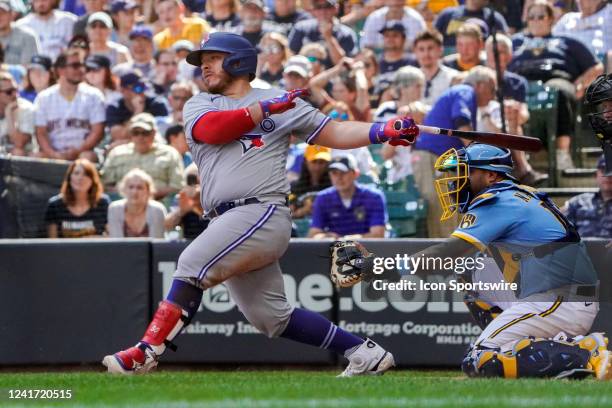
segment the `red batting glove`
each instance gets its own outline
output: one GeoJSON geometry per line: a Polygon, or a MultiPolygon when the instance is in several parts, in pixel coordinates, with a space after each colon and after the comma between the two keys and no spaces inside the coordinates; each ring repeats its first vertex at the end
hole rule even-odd
{"type": "Polygon", "coordinates": [[[295,107],[296,105],[293,100],[298,97],[309,96],[310,92],[306,89],[296,89],[291,91],[286,92],[284,95],[274,98],[260,101],[259,103],[263,113],[264,118],[268,118],[270,115],[282,113],[286,111],[295,107]]]}
{"type": "Polygon", "coordinates": [[[408,116],[404,117],[397,117],[390,120],[385,123],[381,122],[374,123],[370,129],[369,137],[372,144],[377,144],[387,142],[392,145],[397,146],[410,146],[415,142],[420,130],[412,118],[408,116]]]}

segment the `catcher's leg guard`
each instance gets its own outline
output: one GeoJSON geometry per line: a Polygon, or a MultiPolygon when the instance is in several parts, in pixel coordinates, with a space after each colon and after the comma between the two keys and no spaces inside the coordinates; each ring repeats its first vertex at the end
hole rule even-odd
{"type": "Polygon", "coordinates": [[[525,338],[517,342],[511,351],[503,353],[497,350],[475,349],[468,353],[462,365],[462,369],[468,376],[499,377],[509,378],[528,377],[584,378],[594,373],[589,364],[590,352],[576,344],[544,339],[525,338]]]}
{"type": "Polygon", "coordinates": [[[111,355],[105,356],[103,363],[111,373],[130,374],[135,373],[144,373],[149,371],[157,366],[159,356],[165,351],[166,347],[173,349],[176,347],[170,342],[181,330],[188,318],[188,314],[179,306],[167,301],[162,301],[156,312],[141,341],[135,346],[111,355]]]}
{"type": "Polygon", "coordinates": [[[588,351],[590,354],[589,363],[590,367],[593,371],[595,377],[600,380],[612,379],[612,353],[607,349],[608,339],[603,333],[593,333],[580,339],[577,339],[576,344],[581,348],[588,351]]]}

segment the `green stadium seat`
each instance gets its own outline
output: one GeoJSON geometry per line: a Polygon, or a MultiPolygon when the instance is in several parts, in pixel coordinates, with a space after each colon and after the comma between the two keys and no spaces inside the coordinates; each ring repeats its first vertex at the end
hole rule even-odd
{"type": "Polygon", "coordinates": [[[297,233],[298,237],[307,237],[309,228],[310,228],[311,218],[309,217],[303,217],[305,218],[295,219],[293,221],[295,224],[297,229],[297,233]]]}
{"type": "Polygon", "coordinates": [[[526,125],[526,134],[535,137],[542,139],[546,144],[548,152],[548,165],[549,181],[554,186],[558,185],[558,179],[556,169],[556,139],[557,127],[558,105],[558,90],[544,86],[541,81],[534,81],[529,83],[527,98],[527,103],[530,115],[529,120],[526,125]]]}
{"type": "Polygon", "coordinates": [[[408,237],[418,235],[422,229],[423,221],[426,216],[425,202],[418,195],[415,189],[411,191],[384,191],[389,219],[389,223],[392,229],[392,235],[396,237],[408,237]]]}

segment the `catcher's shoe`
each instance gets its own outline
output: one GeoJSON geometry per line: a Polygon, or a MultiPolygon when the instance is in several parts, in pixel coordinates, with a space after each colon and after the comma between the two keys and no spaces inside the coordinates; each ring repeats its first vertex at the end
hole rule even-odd
{"type": "Polygon", "coordinates": [[[592,333],[579,340],[578,343],[581,348],[589,350],[591,352],[591,356],[589,360],[590,365],[593,370],[595,377],[600,380],[612,379],[612,353],[607,349],[608,339],[603,333],[592,333]]]}
{"type": "Polygon", "coordinates": [[[102,364],[107,367],[109,373],[129,375],[134,374],[143,374],[149,372],[157,366],[158,362],[158,358],[157,356],[150,346],[140,341],[137,345],[126,350],[123,350],[113,355],[108,355],[104,357],[102,364]]]}
{"type": "Polygon", "coordinates": [[[350,377],[360,375],[381,375],[395,365],[393,355],[385,350],[372,340],[366,339],[364,343],[359,346],[355,351],[348,356],[349,364],[344,371],[337,377],[350,377]]]}

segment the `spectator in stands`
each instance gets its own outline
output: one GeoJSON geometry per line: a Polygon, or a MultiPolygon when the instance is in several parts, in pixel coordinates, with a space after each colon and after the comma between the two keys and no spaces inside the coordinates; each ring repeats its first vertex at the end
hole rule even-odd
{"type": "Polygon", "coordinates": [[[355,61],[363,63],[367,85],[370,104],[370,109],[374,109],[378,107],[381,95],[378,94],[377,83],[379,75],[379,68],[377,56],[371,49],[366,48],[362,50],[355,56],[355,61]]]}
{"type": "Polygon", "coordinates": [[[332,186],[319,192],[313,204],[311,227],[307,236],[316,239],[345,237],[358,238],[382,238],[385,234],[385,229],[388,218],[383,193],[377,190],[364,187],[355,182],[359,174],[353,156],[346,156],[333,159],[328,166],[332,186]]]}
{"type": "Polygon", "coordinates": [[[598,58],[601,62],[605,62],[605,57],[612,49],[612,12],[612,4],[603,0],[582,0],[577,2],[579,12],[570,12],[563,15],[553,27],[552,32],[553,36],[568,36],[582,41],[598,58]]]}
{"type": "Polygon", "coordinates": [[[34,55],[31,60],[27,70],[26,76],[24,77],[23,88],[19,93],[21,97],[33,103],[37,95],[44,90],[55,84],[55,76],[52,70],[52,62],[49,57],[42,55],[34,55]]]}
{"type": "Polygon", "coordinates": [[[39,47],[40,51],[49,56],[52,60],[56,59],[63,49],[66,47],[72,36],[73,26],[76,21],[77,17],[73,14],[62,11],[56,10],[56,0],[32,0],[32,12],[26,15],[15,23],[17,27],[27,27],[38,36],[39,47]]]}
{"type": "Polygon", "coordinates": [[[157,117],[164,117],[168,115],[167,107],[164,101],[160,98],[146,95],[147,86],[140,72],[136,70],[135,71],[122,75],[120,79],[120,89],[122,97],[106,109],[106,124],[110,129],[112,141],[124,140],[128,138],[125,125],[134,115],[145,112],[157,117]]]}
{"type": "Polygon", "coordinates": [[[177,124],[169,127],[165,132],[165,139],[168,145],[176,149],[181,156],[183,160],[183,164],[186,169],[193,161],[192,157],[187,144],[183,125],[177,124]]]}
{"type": "Polygon", "coordinates": [[[268,28],[264,29],[263,25],[266,13],[264,4],[262,0],[245,0],[242,4],[239,14],[242,30],[238,32],[250,41],[253,46],[257,46],[268,28]]]}
{"type": "Polygon", "coordinates": [[[135,26],[139,5],[134,0],[116,0],[112,2],[110,10],[116,25],[111,37],[112,41],[123,45],[127,47],[131,45],[132,38],[130,36],[134,28],[139,26],[135,26]]]}
{"type": "MultiPolygon", "coordinates": [[[[184,5],[178,0],[161,0],[155,2],[155,11],[159,17],[159,22],[164,29],[154,36],[154,42],[157,49],[165,49],[169,48],[177,41],[183,39],[188,40],[196,46],[198,46],[205,35],[209,33],[211,28],[207,22],[197,16],[187,17],[184,16],[184,5]]],[[[212,1],[207,1],[207,5],[212,1]]]]}
{"type": "Polygon", "coordinates": [[[354,60],[349,58],[343,58],[338,64],[312,78],[309,83],[312,93],[311,99],[321,106],[338,102],[344,102],[349,108],[351,113],[355,120],[364,121],[368,121],[370,117],[370,103],[368,91],[368,84],[365,72],[365,65],[362,61],[354,62],[354,60]],[[331,81],[331,95],[329,95],[325,89],[331,81]]]}
{"type": "Polygon", "coordinates": [[[408,105],[413,102],[421,100],[425,84],[425,77],[422,71],[418,68],[411,66],[406,66],[399,69],[396,74],[392,86],[391,93],[392,99],[382,103],[375,112],[374,117],[374,121],[386,121],[397,115],[400,107],[408,105]]]}
{"type": "Polygon", "coordinates": [[[343,57],[352,57],[358,52],[357,45],[357,38],[355,32],[349,27],[341,23],[336,17],[338,13],[338,5],[336,0],[312,0],[312,11],[313,19],[304,20],[297,23],[292,30],[289,36],[289,44],[292,52],[298,53],[304,44],[311,42],[317,42],[322,43],[328,52],[328,58],[323,62],[327,68],[340,63],[343,57]]]}
{"type": "Polygon", "coordinates": [[[19,64],[24,65],[28,64],[33,56],[39,53],[39,46],[36,34],[31,31],[12,22],[13,10],[10,0],[0,0],[0,41],[4,54],[4,62],[8,64],[19,64]]]}
{"type": "Polygon", "coordinates": [[[176,54],[178,62],[178,67],[177,81],[184,81],[191,80],[194,72],[197,68],[191,65],[186,62],[186,58],[189,53],[195,49],[192,43],[187,40],[180,40],[173,44],[171,48],[176,54]]]}
{"type": "Polygon", "coordinates": [[[301,55],[295,55],[288,59],[283,70],[283,75],[282,86],[286,91],[302,88],[308,88],[310,80],[312,76],[312,65],[308,59],[301,55]]]}
{"type": "Polygon", "coordinates": [[[273,3],[274,6],[266,18],[266,24],[269,28],[270,32],[274,32],[288,36],[293,26],[300,21],[311,18],[310,14],[296,7],[297,0],[274,0],[273,3]]]}
{"type": "Polygon", "coordinates": [[[208,0],[206,3],[206,20],[214,31],[239,32],[241,29],[241,22],[238,16],[240,9],[240,4],[239,0],[208,0]]]}
{"type": "Polygon", "coordinates": [[[331,159],[331,149],[326,147],[315,145],[308,145],[304,152],[299,178],[291,183],[291,192],[289,200],[293,218],[300,218],[311,215],[312,210],[312,203],[318,192],[331,186],[327,167],[331,159]]]}
{"type": "MultiPolygon", "coordinates": [[[[459,28],[463,25],[465,21],[471,18],[477,18],[489,24],[490,18],[491,8],[486,7],[487,0],[465,0],[465,5],[448,8],[440,12],[434,23],[435,29],[444,35],[444,47],[455,47],[456,43],[456,34],[459,28]]],[[[503,16],[498,11],[493,11],[494,15],[495,27],[502,32],[508,32],[508,26],[503,16]]]]}
{"type": "Polygon", "coordinates": [[[75,36],[71,38],[66,49],[68,51],[77,51],[81,54],[81,58],[84,60],[88,57],[90,52],[89,41],[87,35],[83,35],[81,36],[75,36]]]}
{"type": "MultiPolygon", "coordinates": [[[[486,106],[495,97],[496,83],[496,73],[489,68],[481,66],[477,66],[469,70],[463,84],[453,86],[447,90],[440,96],[424,119],[423,124],[427,125],[460,130],[476,130],[477,108],[486,106]]],[[[451,148],[462,148],[463,144],[460,139],[438,135],[432,135],[422,132],[413,147],[413,170],[416,184],[421,194],[428,204],[427,223],[429,237],[443,238],[449,235],[456,227],[454,219],[440,224],[441,210],[434,187],[434,175],[432,171],[435,161],[439,155],[451,148]]]]}
{"type": "Polygon", "coordinates": [[[574,197],[567,201],[561,210],[576,227],[581,237],[595,237],[612,239],[612,176],[605,176],[605,160],[603,155],[597,163],[597,175],[596,175],[599,191],[595,193],[584,193],[574,197]]]}
{"type": "Polygon", "coordinates": [[[264,34],[259,44],[259,51],[260,49],[259,60],[260,68],[258,78],[263,80],[274,86],[278,86],[282,78],[283,70],[284,65],[291,55],[287,38],[281,34],[274,32],[264,34]]]}
{"type": "Polygon", "coordinates": [[[433,29],[429,29],[418,34],[414,41],[413,49],[418,65],[425,76],[425,83],[422,101],[428,105],[432,105],[443,92],[449,88],[458,71],[446,66],[441,63],[441,59],[443,54],[443,38],[440,33],[433,29]]]}
{"type": "Polygon", "coordinates": [[[47,237],[52,238],[76,238],[100,236],[105,235],[107,223],[107,213],[110,202],[109,198],[103,193],[103,187],[96,169],[93,163],[86,159],[78,159],[69,165],[61,187],[60,194],[50,198],[46,209],[45,220],[47,228],[47,237]]]}
{"type": "Polygon", "coordinates": [[[120,44],[114,42],[110,40],[111,31],[113,26],[111,17],[106,12],[96,12],[89,16],[86,29],[89,40],[90,54],[103,55],[107,57],[111,62],[112,66],[130,61],[131,57],[128,48],[120,44]]]}
{"type": "Polygon", "coordinates": [[[458,6],[459,1],[455,0],[435,0],[431,1],[413,0],[407,0],[406,5],[418,11],[426,22],[427,27],[432,27],[435,17],[443,10],[447,8],[454,7],[458,6]]]}
{"type": "Polygon", "coordinates": [[[142,73],[143,77],[152,82],[155,77],[155,65],[154,54],[153,33],[151,29],[145,26],[135,26],[129,35],[130,42],[129,49],[132,59],[129,61],[118,65],[112,68],[113,72],[119,76],[138,70],[142,73]]]}
{"type": "Polygon", "coordinates": [[[153,84],[156,94],[163,96],[167,95],[172,84],[176,82],[178,71],[178,61],[175,52],[170,48],[165,50],[161,50],[156,53],[154,57],[155,63],[155,75],[153,80],[153,84]]]}
{"type": "Polygon", "coordinates": [[[164,223],[166,215],[166,210],[163,204],[152,199],[156,195],[155,185],[151,176],[139,168],[134,168],[124,175],[118,185],[119,191],[124,198],[111,203],[108,209],[108,225],[109,237],[114,238],[124,237],[129,238],[164,238],[164,223]]]}
{"type": "Polygon", "coordinates": [[[379,70],[379,74],[377,78],[377,89],[376,91],[379,95],[390,86],[393,81],[396,72],[401,68],[407,65],[414,65],[414,61],[406,57],[405,50],[406,34],[404,25],[398,20],[389,20],[380,31],[384,39],[384,44],[383,53],[378,64],[379,70]]]}
{"type": "Polygon", "coordinates": [[[0,72],[0,153],[8,153],[18,156],[23,156],[31,154],[35,149],[36,144],[32,137],[34,134],[34,107],[32,103],[25,99],[18,97],[17,93],[18,89],[17,84],[13,77],[7,72],[0,72]]]}
{"type": "Polygon", "coordinates": [[[154,198],[160,199],[177,192],[182,187],[183,161],[178,152],[172,147],[154,142],[157,131],[154,117],[150,114],[145,112],[136,115],[130,120],[128,128],[130,139],[130,143],[119,145],[112,149],[105,160],[102,172],[103,181],[108,191],[112,192],[116,191],[116,185],[131,169],[138,168],[142,169],[154,179],[155,187],[154,198]]]}
{"type": "Polygon", "coordinates": [[[467,71],[477,65],[485,65],[485,60],[482,52],[484,47],[483,34],[480,28],[475,24],[466,22],[456,31],[456,45],[457,53],[446,56],[442,59],[443,64],[458,71],[467,71]]]}
{"type": "Polygon", "coordinates": [[[164,134],[169,127],[176,125],[184,125],[183,116],[183,108],[185,104],[196,92],[193,83],[184,81],[182,82],[176,82],[171,85],[168,100],[171,111],[170,115],[167,117],[162,119],[158,119],[158,125],[160,133],[164,134]]]}
{"type": "MultiPolygon", "coordinates": [[[[503,97],[505,101],[505,116],[507,124],[507,132],[514,134],[523,134],[523,126],[529,118],[529,114],[526,99],[528,84],[525,78],[506,69],[512,58],[512,43],[509,37],[503,34],[496,34],[498,52],[499,56],[499,69],[502,75],[502,81],[501,88],[503,97]]],[[[515,167],[514,174],[519,180],[523,184],[535,186],[545,181],[548,177],[546,174],[535,171],[528,162],[524,151],[512,151],[515,167]]],[[[485,45],[487,58],[487,66],[492,69],[496,69],[493,48],[493,38],[491,35],[487,40],[485,45]]],[[[501,131],[501,116],[499,112],[500,107],[498,101],[492,101],[496,106],[497,112],[492,112],[493,116],[498,117],[499,123],[494,124],[495,128],[490,130],[494,132],[501,131]]]]}
{"type": "MultiPolygon", "coordinates": [[[[299,55],[303,55],[308,59],[312,66],[312,76],[317,75],[323,71],[324,67],[323,63],[327,58],[327,51],[323,45],[319,43],[306,43],[301,49],[299,55]]],[[[290,48],[287,52],[291,53],[290,48]]]]}
{"type": "Polygon", "coordinates": [[[518,34],[513,37],[513,42],[515,53],[507,69],[523,76],[530,81],[543,81],[545,85],[559,90],[559,95],[557,129],[557,169],[561,170],[573,167],[570,151],[570,145],[571,137],[574,133],[577,101],[582,98],[587,87],[595,78],[603,72],[603,66],[592,52],[579,40],[564,36],[557,37],[551,34],[553,22],[553,7],[545,0],[535,0],[527,9],[528,17],[527,34],[518,34]]]}
{"type": "Polygon", "coordinates": [[[110,69],[110,61],[105,55],[90,55],[85,61],[85,67],[86,71],[85,78],[87,83],[101,91],[103,93],[105,102],[105,109],[121,97],[120,91],[118,92],[116,83],[113,75],[110,69]]]}
{"type": "Polygon", "coordinates": [[[391,21],[398,21],[404,28],[404,33],[406,40],[404,44],[407,50],[412,47],[412,43],[417,34],[426,29],[426,24],[423,18],[415,9],[406,6],[405,0],[384,0],[385,7],[380,8],[370,14],[365,21],[363,29],[363,35],[361,38],[361,48],[367,47],[381,50],[386,42],[382,34],[383,28],[391,21]]]}
{"type": "Polygon", "coordinates": [[[86,35],[86,28],[88,24],[88,20],[91,15],[97,12],[104,12],[104,9],[107,2],[104,0],[83,0],[86,12],[78,18],[73,27],[73,36],[78,36],[86,35]]]}
{"type": "Polygon", "coordinates": [[[55,70],[59,79],[57,84],[41,92],[35,100],[35,113],[36,134],[42,157],[69,160],[74,160],[79,157],[84,157],[94,161],[98,160],[93,150],[103,137],[104,124],[105,120],[104,97],[99,90],[83,82],[85,73],[83,61],[80,54],[76,51],[65,51],[59,55],[54,65],[55,70]]]}
{"type": "Polygon", "coordinates": [[[197,167],[193,164],[185,170],[186,179],[184,184],[186,184],[176,196],[176,205],[172,206],[171,210],[165,219],[165,226],[166,230],[173,230],[178,226],[182,232],[183,238],[189,240],[195,239],[198,235],[206,229],[209,223],[209,219],[203,217],[203,211],[200,200],[200,185],[197,167]]]}

